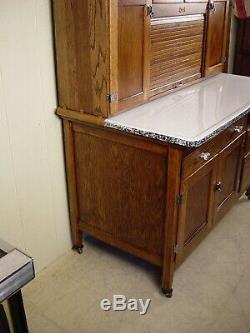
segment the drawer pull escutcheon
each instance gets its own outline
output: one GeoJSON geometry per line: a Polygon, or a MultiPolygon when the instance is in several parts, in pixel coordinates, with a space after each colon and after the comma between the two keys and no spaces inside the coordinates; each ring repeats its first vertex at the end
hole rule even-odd
{"type": "Polygon", "coordinates": [[[220,181],[216,183],[215,188],[215,192],[222,192],[222,184],[220,181]]]}
{"type": "Polygon", "coordinates": [[[198,156],[205,161],[208,161],[211,156],[212,155],[208,152],[203,152],[198,156]]]}

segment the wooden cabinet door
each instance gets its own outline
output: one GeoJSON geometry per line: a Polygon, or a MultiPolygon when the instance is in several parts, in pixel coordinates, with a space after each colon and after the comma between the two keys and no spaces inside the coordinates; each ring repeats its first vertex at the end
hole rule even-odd
{"type": "Polygon", "coordinates": [[[250,186],[250,151],[243,159],[241,175],[241,182],[240,189],[240,193],[242,193],[247,190],[250,186]]]}
{"type": "Polygon", "coordinates": [[[177,236],[178,252],[176,256],[176,262],[177,264],[183,261],[188,254],[193,250],[206,234],[210,228],[212,224],[214,204],[214,190],[213,190],[216,179],[216,159],[213,159],[202,167],[196,172],[184,180],[182,181],[181,188],[182,202],[180,205],[179,213],[178,234],[177,236]]]}
{"type": "Polygon", "coordinates": [[[208,9],[207,26],[206,54],[205,65],[205,76],[216,74],[222,72],[226,69],[227,57],[227,52],[229,37],[229,1],[216,1],[211,5],[212,7],[209,11],[208,9]]]}
{"type": "Polygon", "coordinates": [[[239,173],[241,164],[241,160],[243,151],[243,138],[242,134],[238,139],[235,140],[220,153],[218,157],[218,171],[215,188],[215,222],[219,221],[225,214],[233,204],[238,195],[239,181],[239,173]]]}
{"type": "Polygon", "coordinates": [[[146,92],[147,70],[148,66],[147,61],[150,26],[150,15],[149,6],[153,2],[148,0],[139,0],[135,1],[129,0],[120,0],[111,2],[111,57],[110,61],[111,73],[110,85],[111,103],[111,113],[127,109],[135,106],[143,102],[146,98],[146,92]]]}

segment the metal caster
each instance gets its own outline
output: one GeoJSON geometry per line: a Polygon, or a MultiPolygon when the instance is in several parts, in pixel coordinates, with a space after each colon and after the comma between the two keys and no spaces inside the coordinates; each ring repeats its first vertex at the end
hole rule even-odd
{"type": "Polygon", "coordinates": [[[83,252],[83,245],[79,246],[81,247],[77,246],[73,246],[73,250],[75,250],[78,254],[82,254],[83,252]]]}
{"type": "Polygon", "coordinates": [[[166,289],[162,288],[162,292],[164,293],[167,298],[171,298],[173,295],[173,289],[172,288],[168,288],[166,289]]]}

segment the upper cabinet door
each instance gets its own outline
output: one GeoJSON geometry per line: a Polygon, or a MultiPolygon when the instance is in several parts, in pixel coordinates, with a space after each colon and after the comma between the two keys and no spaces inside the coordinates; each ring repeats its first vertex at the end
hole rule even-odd
{"type": "Polygon", "coordinates": [[[111,113],[127,109],[144,102],[146,98],[146,91],[147,69],[148,44],[150,29],[150,16],[149,5],[153,2],[146,0],[139,0],[135,1],[127,0],[120,0],[111,6],[111,60],[110,64],[111,68],[111,74],[110,91],[112,96],[114,96],[111,106],[111,113]]]}
{"type": "Polygon", "coordinates": [[[208,19],[206,48],[205,71],[205,76],[207,76],[225,71],[227,62],[227,52],[229,37],[229,1],[218,1],[209,4],[208,9],[208,19]]]}

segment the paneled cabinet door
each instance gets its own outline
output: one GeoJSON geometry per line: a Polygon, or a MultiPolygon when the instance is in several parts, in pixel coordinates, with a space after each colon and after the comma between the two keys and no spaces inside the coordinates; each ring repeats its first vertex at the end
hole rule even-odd
{"type": "Polygon", "coordinates": [[[153,1],[145,0],[138,0],[136,1],[128,0],[111,1],[111,27],[110,68],[111,72],[110,83],[111,105],[111,113],[127,109],[135,106],[143,102],[146,98],[147,74],[148,62],[148,49],[150,29],[150,5],[153,1]]]}
{"type": "Polygon", "coordinates": [[[244,158],[243,160],[242,167],[241,179],[240,192],[241,193],[245,191],[246,191],[246,189],[250,187],[250,151],[244,158]]]}
{"type": "Polygon", "coordinates": [[[229,1],[215,1],[214,3],[210,3],[208,7],[208,21],[206,45],[205,71],[205,76],[216,74],[222,72],[226,69],[227,57],[228,40],[229,28],[229,1]]]}
{"type": "Polygon", "coordinates": [[[238,194],[239,182],[239,173],[241,165],[241,159],[243,148],[243,136],[241,136],[234,141],[221,152],[218,157],[218,171],[215,188],[215,222],[219,221],[225,214],[229,209],[236,198],[238,194]]]}
{"type": "Polygon", "coordinates": [[[176,256],[176,264],[182,262],[185,258],[196,246],[205,235],[212,225],[212,221],[214,205],[214,192],[213,190],[216,178],[216,160],[211,160],[197,171],[189,177],[182,181],[181,187],[182,201],[179,211],[179,217],[177,241],[178,247],[178,252],[176,256]]]}

